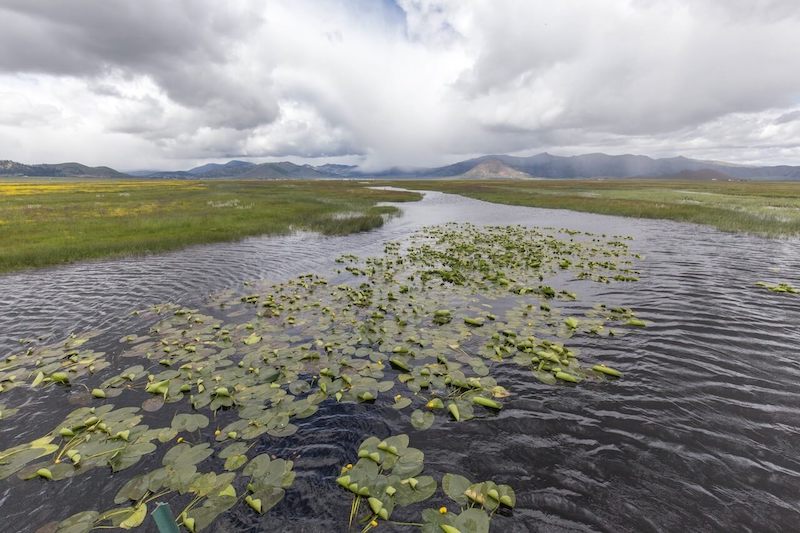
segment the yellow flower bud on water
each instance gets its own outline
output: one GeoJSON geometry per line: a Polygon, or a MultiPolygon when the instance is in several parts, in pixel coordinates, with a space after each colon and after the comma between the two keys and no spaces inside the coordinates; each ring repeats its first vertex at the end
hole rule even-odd
{"type": "Polygon", "coordinates": [[[439,508],[440,515],[441,514],[447,514],[447,508],[444,506],[443,506],[439,508]]]}

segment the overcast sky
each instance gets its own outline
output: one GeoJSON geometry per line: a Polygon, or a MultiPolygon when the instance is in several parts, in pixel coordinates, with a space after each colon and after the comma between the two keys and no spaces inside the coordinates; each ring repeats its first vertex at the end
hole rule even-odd
{"type": "Polygon", "coordinates": [[[76,160],[91,165],[107,164],[121,169],[184,168],[200,163],[233,159],[358,163],[368,167],[436,165],[488,153],[532,154],[544,151],[566,155],[596,151],[664,156],[682,155],[744,163],[800,165],[800,1],[796,0],[398,0],[174,1],[152,0],[0,0],[0,158],[32,163],[76,160]]]}

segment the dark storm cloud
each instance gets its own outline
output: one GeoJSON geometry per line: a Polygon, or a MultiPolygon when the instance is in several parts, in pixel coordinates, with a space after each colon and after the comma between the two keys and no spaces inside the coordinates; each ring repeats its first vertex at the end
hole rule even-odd
{"type": "Polygon", "coordinates": [[[218,13],[206,9],[202,3],[180,2],[142,1],[131,2],[116,0],[99,2],[82,0],[66,2],[32,2],[25,0],[7,0],[2,3],[4,30],[0,36],[4,44],[0,50],[0,67],[12,71],[38,71],[63,74],[92,74],[105,68],[119,66],[146,68],[169,65],[176,59],[194,59],[223,61],[219,39],[233,36],[226,32],[237,29],[242,21],[220,21],[218,13]]]}
{"type": "Polygon", "coordinates": [[[259,12],[248,9],[214,9],[215,2],[188,1],[182,2],[108,0],[104,1],[34,2],[22,0],[6,0],[0,7],[4,30],[0,34],[0,69],[9,72],[27,72],[77,76],[97,76],[115,70],[134,75],[148,75],[177,103],[194,108],[205,108],[203,124],[212,127],[250,128],[274,120],[278,106],[266,87],[257,90],[238,80],[227,68],[241,36],[258,28],[261,23],[259,12]]]}

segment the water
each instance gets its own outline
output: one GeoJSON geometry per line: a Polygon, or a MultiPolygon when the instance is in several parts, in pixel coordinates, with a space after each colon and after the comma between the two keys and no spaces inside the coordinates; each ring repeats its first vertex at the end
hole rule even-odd
{"type": "MultiPolygon", "coordinates": [[[[71,332],[99,328],[106,332],[94,345],[113,347],[119,336],[142,328],[141,319],[128,315],[131,310],[166,301],[200,306],[208,294],[254,279],[283,280],[306,271],[329,275],[339,253],[380,254],[384,241],[404,238],[422,226],[452,221],[550,226],[634,236],[633,250],[643,254],[640,283],[590,286],[581,299],[628,306],[653,325],[635,334],[594,344],[591,340],[572,339],[571,344],[626,372],[623,380],[555,388],[540,384],[511,364],[494,374],[513,394],[499,415],[463,424],[438,424],[424,432],[412,431],[404,415],[389,408],[326,406],[309,419],[299,421],[300,431],[288,439],[263,439],[260,450],[295,459],[298,478],[282,502],[262,518],[240,506],[221,518],[210,531],[342,531],[350,505],[332,483],[339,465],[352,460],[355,448],[366,435],[409,431],[413,445],[426,452],[426,473],[459,472],[475,480],[492,479],[515,486],[518,500],[514,513],[493,519],[493,531],[794,531],[800,512],[800,297],[774,294],[754,286],[758,280],[800,282],[800,242],[729,234],[693,225],[491,204],[439,193],[428,193],[422,202],[401,205],[404,214],[374,232],[333,238],[304,234],[206,246],[145,258],[107,261],[0,276],[0,355],[14,349],[18,338],[60,339],[71,332]]],[[[1,531],[32,531],[46,523],[89,508],[107,509],[121,480],[100,470],[50,485],[8,478],[0,483],[1,531]],[[36,515],[29,527],[23,519],[36,515]]],[[[35,438],[62,418],[51,414],[59,390],[31,401],[23,416],[0,421],[0,449],[35,438]]]]}

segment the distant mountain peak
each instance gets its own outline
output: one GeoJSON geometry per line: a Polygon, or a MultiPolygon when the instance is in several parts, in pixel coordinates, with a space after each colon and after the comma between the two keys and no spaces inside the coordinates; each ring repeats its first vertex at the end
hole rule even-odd
{"type": "Polygon", "coordinates": [[[498,159],[486,159],[459,177],[470,179],[523,179],[530,178],[530,175],[515,169],[498,159]]]}

